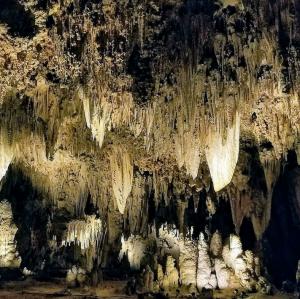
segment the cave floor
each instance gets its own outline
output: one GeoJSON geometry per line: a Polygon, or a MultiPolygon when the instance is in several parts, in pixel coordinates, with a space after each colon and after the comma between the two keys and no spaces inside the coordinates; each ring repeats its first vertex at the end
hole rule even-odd
{"type": "MultiPolygon", "coordinates": [[[[82,298],[89,299],[96,298],[129,299],[138,298],[138,296],[129,296],[124,293],[124,289],[126,285],[126,281],[106,281],[96,288],[89,287],[81,288],[67,288],[63,283],[45,282],[41,282],[33,280],[27,280],[23,281],[14,281],[2,283],[0,286],[0,298],[26,298],[30,299],[47,298],[82,298]]],[[[251,299],[266,299],[270,298],[285,299],[297,299],[299,296],[279,293],[273,296],[269,296],[258,294],[253,294],[244,298],[251,299]]],[[[224,299],[234,298],[232,290],[223,290],[214,292],[213,298],[224,299]]],[[[187,294],[177,297],[174,295],[169,298],[191,298],[191,295],[187,294]]],[[[206,296],[198,296],[199,299],[210,298],[206,296]]]]}

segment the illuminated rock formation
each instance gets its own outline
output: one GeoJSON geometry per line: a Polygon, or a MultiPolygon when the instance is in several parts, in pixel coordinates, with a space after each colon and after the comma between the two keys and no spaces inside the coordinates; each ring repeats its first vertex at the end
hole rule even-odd
{"type": "Polygon", "coordinates": [[[216,192],[222,189],[231,182],[232,177],[235,169],[236,164],[238,160],[239,150],[240,126],[240,117],[238,113],[237,113],[232,127],[225,129],[224,138],[222,132],[222,128],[218,130],[218,129],[211,128],[208,134],[207,142],[206,157],[214,186],[216,192]]]}
{"type": "Polygon", "coordinates": [[[132,188],[133,174],[133,169],[132,160],[129,154],[123,147],[118,147],[113,149],[112,157],[111,155],[110,159],[112,186],[113,190],[117,203],[118,208],[121,214],[123,214],[125,210],[126,206],[126,202],[132,188]]]}
{"type": "Polygon", "coordinates": [[[130,264],[131,269],[138,270],[139,270],[141,265],[141,261],[145,255],[147,240],[143,240],[141,237],[137,236],[130,236],[126,241],[122,235],[121,245],[122,244],[121,250],[119,255],[119,259],[122,259],[124,255],[126,255],[130,264]]]}
{"type": "Polygon", "coordinates": [[[6,200],[2,200],[0,203],[0,229],[1,233],[0,246],[0,267],[17,268],[20,266],[21,260],[16,247],[15,236],[18,230],[16,226],[13,221],[13,217],[10,203],[6,200]]]}
{"type": "Polygon", "coordinates": [[[204,288],[213,288],[213,286],[211,287],[209,285],[210,280],[211,276],[211,263],[208,251],[208,246],[205,240],[204,241],[204,236],[202,233],[199,238],[198,249],[198,255],[197,276],[197,287],[200,289],[204,288]]]}
{"type": "Polygon", "coordinates": [[[178,271],[175,266],[175,260],[172,256],[168,256],[167,258],[166,267],[166,271],[164,275],[163,283],[163,287],[166,289],[173,289],[178,287],[179,278],[179,274],[178,271]]]}
{"type": "Polygon", "coordinates": [[[182,285],[186,286],[190,286],[193,288],[195,288],[197,284],[197,266],[196,268],[198,258],[198,254],[197,245],[194,241],[190,240],[180,240],[180,251],[179,262],[180,280],[182,285]]]}
{"type": "Polygon", "coordinates": [[[95,216],[88,216],[83,220],[73,220],[67,224],[67,228],[66,237],[62,245],[70,245],[71,243],[78,244],[82,250],[87,249],[91,245],[97,244],[100,240],[103,233],[103,228],[102,223],[100,219],[95,218],[95,216]]]}

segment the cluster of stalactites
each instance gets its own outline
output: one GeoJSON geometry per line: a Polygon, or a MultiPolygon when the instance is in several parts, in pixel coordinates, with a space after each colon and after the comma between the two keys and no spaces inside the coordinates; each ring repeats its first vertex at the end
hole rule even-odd
{"type": "Polygon", "coordinates": [[[79,245],[82,250],[88,249],[91,245],[98,245],[103,232],[102,220],[94,215],[90,216],[87,216],[84,220],[74,220],[68,223],[67,226],[66,238],[63,240],[62,245],[68,245],[72,243],[79,245]]]}
{"type": "MultiPolygon", "coordinates": [[[[80,87],[78,90],[78,96],[82,101],[86,124],[91,131],[93,138],[101,148],[103,144],[106,131],[110,131],[112,127],[113,129],[124,125],[129,127],[131,123],[135,123],[134,115],[133,110],[133,100],[131,95],[127,93],[122,94],[122,99],[116,96],[115,98],[111,93],[111,98],[102,94],[97,97],[97,99],[93,99],[93,97],[88,94],[80,87]]],[[[135,127],[138,127],[137,123],[135,127]]],[[[137,132],[139,130],[135,128],[137,132]]]]}
{"type": "Polygon", "coordinates": [[[132,189],[133,179],[133,163],[132,158],[124,146],[120,145],[115,145],[112,149],[110,156],[110,165],[111,171],[112,187],[119,211],[123,215],[126,207],[127,199],[132,189]]]}

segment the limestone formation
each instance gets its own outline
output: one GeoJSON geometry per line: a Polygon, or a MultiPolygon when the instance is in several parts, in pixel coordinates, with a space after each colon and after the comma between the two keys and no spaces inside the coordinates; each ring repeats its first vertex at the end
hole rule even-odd
{"type": "Polygon", "coordinates": [[[21,259],[18,253],[16,244],[15,239],[16,234],[18,229],[13,220],[13,216],[12,212],[11,205],[7,200],[2,200],[0,203],[0,232],[1,230],[0,239],[0,267],[16,268],[20,267],[21,259]]]}
{"type": "Polygon", "coordinates": [[[216,288],[269,289],[268,278],[280,288],[284,280],[294,279],[300,252],[299,158],[300,154],[300,0],[247,1],[233,0],[104,0],[1,0],[0,8],[0,211],[2,215],[0,243],[0,267],[20,267],[42,277],[67,275],[67,280],[74,285],[93,283],[98,286],[103,268],[112,278],[125,279],[146,269],[144,284],[147,290],[185,288],[191,291],[216,288]]]}
{"type": "MultiPolygon", "coordinates": [[[[198,253],[197,274],[197,285],[198,289],[207,288],[216,288],[210,284],[211,280],[213,280],[213,278],[211,278],[212,274],[212,267],[210,257],[209,255],[207,242],[204,239],[204,235],[200,234],[198,245],[198,253]]],[[[216,286],[215,282],[213,284],[216,286]]]]}
{"type": "Polygon", "coordinates": [[[103,228],[101,220],[96,218],[95,216],[87,216],[85,220],[74,220],[68,223],[66,235],[66,239],[64,240],[62,245],[69,245],[72,243],[78,244],[83,250],[88,248],[90,245],[97,244],[100,240],[103,233],[103,228]]]}

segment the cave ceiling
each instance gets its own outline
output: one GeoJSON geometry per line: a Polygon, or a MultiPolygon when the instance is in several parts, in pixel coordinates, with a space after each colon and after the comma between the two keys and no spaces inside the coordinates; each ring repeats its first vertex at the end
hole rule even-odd
{"type": "Polygon", "coordinates": [[[10,167],[23,173],[55,209],[65,209],[75,217],[82,215],[88,197],[109,218],[129,217],[133,231],[146,193],[152,191],[156,206],[161,200],[168,204],[172,185],[172,195],[183,200],[202,190],[210,192],[214,200],[221,197],[230,201],[234,223],[238,232],[244,217],[251,218],[256,236],[260,238],[269,221],[272,192],[288,150],[295,150],[299,156],[300,144],[299,134],[300,124],[299,88],[300,84],[300,1],[177,0],[118,0],[73,0],[2,0],[0,4],[0,81],[1,177],[5,176],[6,170],[10,167]]]}

